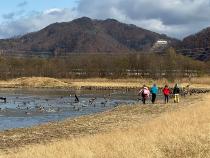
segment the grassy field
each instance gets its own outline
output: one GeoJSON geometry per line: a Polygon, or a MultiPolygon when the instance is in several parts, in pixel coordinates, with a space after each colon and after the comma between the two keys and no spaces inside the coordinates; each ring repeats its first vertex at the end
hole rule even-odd
{"type": "Polygon", "coordinates": [[[137,88],[141,87],[145,84],[148,86],[152,86],[155,82],[158,86],[162,87],[166,84],[167,84],[172,87],[173,87],[175,83],[181,83],[180,85],[183,87],[189,84],[191,88],[210,88],[210,77],[191,78],[190,82],[188,78],[184,78],[179,80],[175,80],[174,82],[169,82],[168,80],[164,79],[159,80],[145,79],[134,79],[130,78],[126,79],[110,79],[102,78],[80,79],[58,79],[43,77],[24,77],[22,78],[13,79],[5,81],[0,81],[0,88],[23,88],[21,87],[28,88],[74,88],[78,89],[86,87],[106,88],[137,88]]]}
{"type": "Polygon", "coordinates": [[[8,131],[0,133],[1,145],[1,149],[6,143],[7,154],[2,151],[1,158],[54,158],[109,158],[150,158],[154,157],[161,158],[175,158],[196,157],[205,158],[210,157],[210,99],[210,94],[204,96],[204,95],[193,96],[183,99],[180,104],[163,104],[140,106],[123,106],[107,112],[100,114],[78,118],[73,120],[69,120],[59,123],[48,124],[28,129],[23,129],[8,131]],[[28,145],[22,148],[20,144],[25,145],[30,142],[28,145]],[[50,140],[54,137],[53,141],[50,140]]]}
{"type": "Polygon", "coordinates": [[[61,80],[63,81],[72,85],[72,86],[79,87],[122,87],[134,88],[138,88],[143,86],[144,84],[148,86],[152,86],[155,82],[159,87],[162,87],[167,84],[171,87],[173,87],[175,83],[181,84],[179,85],[182,87],[186,87],[184,86],[190,85],[191,88],[210,88],[210,77],[201,77],[197,78],[192,78],[189,82],[189,79],[188,78],[178,79],[172,82],[171,82],[166,79],[155,80],[151,79],[134,79],[130,78],[124,79],[108,79],[102,78],[104,79],[99,78],[85,79],[65,79],[61,80]]]}

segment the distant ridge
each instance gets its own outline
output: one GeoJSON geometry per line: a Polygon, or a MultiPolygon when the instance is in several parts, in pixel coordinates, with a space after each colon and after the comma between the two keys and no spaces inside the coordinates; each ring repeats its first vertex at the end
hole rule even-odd
{"type": "Polygon", "coordinates": [[[152,51],[156,53],[163,51],[166,47],[157,47],[157,43],[167,41],[167,47],[173,46],[177,51],[177,52],[183,55],[188,56],[194,59],[204,61],[210,61],[210,27],[207,28],[193,35],[188,36],[181,41],[173,38],[171,38],[166,35],[153,32],[136,26],[135,25],[122,23],[114,19],[99,20],[91,19],[87,17],[82,17],[69,22],[57,23],[52,24],[39,31],[35,32],[9,39],[0,40],[0,54],[6,55],[43,56],[64,56],[69,55],[73,53],[120,53],[141,52],[143,51],[148,52],[152,51]]]}
{"type": "Polygon", "coordinates": [[[0,49],[1,53],[14,53],[18,54],[24,53],[27,55],[28,52],[36,54],[41,52],[46,53],[57,56],[61,55],[65,55],[73,53],[119,53],[137,51],[135,52],[143,51],[147,51],[151,49],[155,43],[158,39],[163,39],[169,41],[170,45],[175,46],[179,41],[175,39],[169,37],[165,35],[160,34],[132,25],[122,23],[114,19],[100,20],[94,20],[87,17],[81,17],[83,18],[76,19],[70,22],[56,23],[50,25],[43,29],[39,31],[27,34],[20,37],[12,38],[10,39],[0,40],[0,49]]]}
{"type": "Polygon", "coordinates": [[[197,33],[193,35],[191,35],[183,39],[182,43],[182,47],[181,52],[182,54],[193,58],[199,60],[206,61],[210,60],[210,27],[208,27],[197,33]]]}

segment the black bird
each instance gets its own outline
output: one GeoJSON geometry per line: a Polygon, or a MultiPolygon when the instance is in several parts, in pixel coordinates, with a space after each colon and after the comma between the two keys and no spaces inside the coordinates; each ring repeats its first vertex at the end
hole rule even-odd
{"type": "Polygon", "coordinates": [[[105,97],[104,100],[105,101],[100,103],[105,107],[108,101],[105,97]]]}
{"type": "Polygon", "coordinates": [[[79,103],[79,99],[75,93],[75,103],[79,103]]]}
{"type": "Polygon", "coordinates": [[[6,98],[4,97],[0,97],[0,101],[1,100],[5,101],[3,102],[6,103],[6,98]]]}

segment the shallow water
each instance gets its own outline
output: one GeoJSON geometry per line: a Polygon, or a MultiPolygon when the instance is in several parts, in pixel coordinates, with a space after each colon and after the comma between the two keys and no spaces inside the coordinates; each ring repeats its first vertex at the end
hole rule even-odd
{"type": "Polygon", "coordinates": [[[0,130],[5,130],[15,128],[19,128],[28,127],[48,122],[55,121],[63,120],[67,118],[72,118],[78,116],[91,114],[105,111],[114,107],[124,104],[133,104],[137,103],[137,91],[95,91],[91,90],[79,91],[64,90],[58,89],[57,90],[53,89],[0,89],[0,97],[6,97],[7,99],[5,104],[4,101],[0,101],[0,130]],[[79,99],[79,103],[75,102],[75,95],[76,93],[79,99]],[[92,98],[96,98],[93,102],[89,102],[92,98]]]}

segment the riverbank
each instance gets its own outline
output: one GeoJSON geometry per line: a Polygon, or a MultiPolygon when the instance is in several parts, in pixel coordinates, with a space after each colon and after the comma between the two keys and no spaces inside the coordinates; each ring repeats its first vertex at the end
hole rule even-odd
{"type": "MultiPolygon", "coordinates": [[[[1,144],[0,149],[2,154],[8,153],[4,157],[50,157],[59,157],[58,155],[65,154],[60,157],[79,157],[80,152],[82,157],[86,157],[88,153],[93,153],[87,157],[119,157],[121,157],[112,154],[128,153],[127,157],[135,157],[130,154],[135,154],[134,151],[139,154],[142,149],[138,150],[140,147],[133,146],[133,151],[128,151],[130,144],[139,142],[144,144],[153,134],[162,139],[166,133],[171,140],[168,141],[176,141],[173,137],[170,137],[169,132],[173,135],[177,131],[170,132],[174,128],[184,134],[179,138],[177,138],[177,142],[182,143],[182,136],[190,137],[186,131],[191,132],[191,129],[186,129],[185,133],[180,130],[185,130],[184,126],[189,126],[192,128],[198,128],[202,125],[202,129],[209,130],[209,124],[207,124],[207,128],[203,128],[202,120],[203,122],[205,117],[205,123],[209,123],[210,119],[208,113],[210,109],[208,102],[210,101],[210,95],[206,96],[200,95],[193,95],[195,96],[190,96],[181,100],[180,104],[175,104],[171,103],[166,105],[161,103],[161,102],[156,105],[135,105],[131,106],[127,105],[118,107],[112,110],[99,114],[86,116],[60,122],[50,123],[31,128],[8,130],[0,133],[0,140],[1,144]],[[162,125],[164,124],[163,129],[159,129],[162,125]],[[176,121],[184,121],[182,124],[178,122],[176,121]],[[203,112],[201,119],[200,118],[201,112],[203,112]],[[17,154],[13,154],[14,151],[18,152],[17,154]],[[140,142],[141,138],[145,142],[140,142]],[[192,122],[184,122],[188,120],[192,122]],[[111,148],[107,147],[111,144],[111,148]],[[194,122],[197,125],[194,127],[194,122]],[[36,151],[38,147],[39,152],[36,151]],[[58,153],[62,151],[65,153],[58,153]],[[53,148],[56,151],[52,151],[53,148]],[[124,150],[123,152],[119,150],[124,150]]],[[[187,150],[188,146],[184,146],[183,150],[187,150]]],[[[177,153],[178,148],[171,152],[177,153]]],[[[198,139],[194,135],[192,139],[198,139]]],[[[167,151],[163,145],[163,150],[167,151]]],[[[171,144],[161,144],[164,145],[173,145],[171,144]]],[[[125,155],[120,156],[125,157],[125,155]]]]}
{"type": "Polygon", "coordinates": [[[126,79],[110,79],[102,78],[80,79],[58,79],[43,77],[23,77],[21,78],[13,79],[5,81],[0,81],[0,88],[55,88],[76,89],[85,89],[104,90],[125,89],[137,89],[143,85],[146,84],[144,85],[152,86],[152,84],[156,83],[159,87],[163,87],[166,83],[167,84],[171,87],[173,87],[175,83],[179,83],[181,87],[184,87],[188,85],[192,88],[206,89],[210,89],[210,77],[193,78],[190,80],[186,78],[185,78],[171,82],[165,79],[158,80],[148,79],[134,79],[130,78],[126,79]]]}
{"type": "MultiPolygon", "coordinates": [[[[194,101],[182,104],[185,108],[168,110],[157,117],[152,117],[143,121],[135,114],[130,116],[137,118],[132,121],[133,126],[128,125],[128,119],[126,124],[128,128],[123,130],[119,128],[121,126],[116,126],[112,128],[108,128],[110,131],[106,133],[98,133],[89,135],[81,136],[77,138],[69,139],[62,139],[56,142],[44,144],[45,145],[34,145],[18,150],[16,154],[12,153],[9,155],[3,155],[4,158],[14,158],[12,157],[21,158],[55,158],[59,157],[66,158],[107,158],[111,157],[118,158],[150,158],[154,157],[159,158],[178,158],[183,157],[198,158],[196,157],[205,158],[210,157],[210,136],[209,138],[210,130],[210,103],[209,105],[210,95],[207,96],[203,96],[201,100],[197,98],[196,102],[194,101]]],[[[104,122],[101,126],[119,125],[121,123],[116,123],[104,122]]],[[[152,116],[151,110],[149,115],[152,116]]]]}

